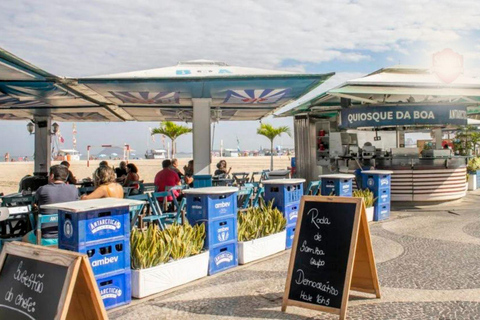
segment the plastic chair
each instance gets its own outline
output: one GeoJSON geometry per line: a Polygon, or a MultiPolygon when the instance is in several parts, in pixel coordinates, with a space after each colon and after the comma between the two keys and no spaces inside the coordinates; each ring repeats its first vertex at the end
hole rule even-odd
{"type": "Polygon", "coordinates": [[[163,220],[170,216],[164,214],[162,209],[162,205],[159,203],[158,198],[163,198],[163,201],[166,201],[166,198],[172,193],[168,192],[163,191],[165,192],[153,192],[149,194],[149,202],[151,210],[151,215],[144,217],[143,218],[144,221],[150,222],[154,222],[156,221],[159,225],[160,229],[164,231],[165,227],[163,220]]]}
{"type": "Polygon", "coordinates": [[[19,194],[18,196],[7,196],[1,197],[2,202],[1,205],[3,207],[11,207],[28,206],[32,207],[35,201],[35,197],[32,195],[28,195],[24,196],[19,194]]]}
{"type": "MultiPolygon", "coordinates": [[[[56,223],[58,229],[58,214],[52,214],[46,215],[38,214],[37,218],[37,222],[35,230],[36,239],[36,243],[37,245],[48,246],[58,245],[58,233],[56,237],[46,237],[44,238],[42,234],[42,226],[49,223],[56,223]]],[[[29,240],[31,242],[32,242],[30,238],[29,240]]]]}
{"type": "Polygon", "coordinates": [[[251,198],[253,194],[253,188],[251,187],[243,187],[241,188],[240,188],[237,194],[237,204],[238,208],[245,209],[249,206],[251,198]]]}
{"type": "Polygon", "coordinates": [[[85,194],[87,195],[91,193],[95,190],[95,187],[93,186],[89,186],[87,187],[82,187],[78,188],[79,196],[81,196],[85,194]]]}
{"type": "Polygon", "coordinates": [[[140,205],[130,206],[130,225],[131,229],[137,224],[139,216],[141,215],[145,207],[146,202],[147,203],[149,203],[150,199],[148,194],[141,194],[137,195],[129,196],[126,198],[134,200],[145,201],[145,203],[144,204],[140,205]]]}
{"type": "Polygon", "coordinates": [[[308,186],[305,191],[305,195],[318,195],[321,185],[321,181],[313,181],[309,182],[308,186]]]}
{"type": "Polygon", "coordinates": [[[258,207],[260,202],[260,198],[263,198],[264,196],[265,191],[264,187],[258,187],[255,195],[252,202],[252,206],[257,207],[258,207]]]}
{"type": "Polygon", "coordinates": [[[140,181],[138,182],[139,186],[139,194],[147,193],[150,192],[154,192],[156,191],[156,187],[154,183],[143,183],[143,179],[140,183],[140,181]]]}

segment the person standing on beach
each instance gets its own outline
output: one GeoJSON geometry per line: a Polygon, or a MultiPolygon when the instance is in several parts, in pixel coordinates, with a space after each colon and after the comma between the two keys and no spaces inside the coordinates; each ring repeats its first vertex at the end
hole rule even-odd
{"type": "Polygon", "coordinates": [[[5,162],[9,162],[9,160],[10,156],[8,152],[6,152],[4,157],[5,161],[5,162]]]}

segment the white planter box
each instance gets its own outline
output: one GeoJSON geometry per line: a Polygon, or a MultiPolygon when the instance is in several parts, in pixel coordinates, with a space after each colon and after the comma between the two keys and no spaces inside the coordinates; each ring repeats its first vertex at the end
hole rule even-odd
{"type": "Polygon", "coordinates": [[[473,191],[477,189],[478,188],[477,183],[477,175],[475,174],[470,174],[468,178],[468,189],[469,191],[473,191]]]}
{"type": "Polygon", "coordinates": [[[131,270],[131,286],[132,296],[136,298],[141,298],[164,291],[169,289],[195,280],[207,276],[208,273],[209,251],[183,259],[171,262],[147,269],[131,270]]]}
{"type": "Polygon", "coordinates": [[[245,264],[252,261],[260,259],[265,257],[285,250],[286,238],[286,230],[266,237],[244,242],[238,242],[238,256],[239,264],[245,264]]]}
{"type": "Polygon", "coordinates": [[[371,207],[366,208],[366,211],[367,221],[373,221],[374,215],[374,208],[373,206],[371,207]]]}

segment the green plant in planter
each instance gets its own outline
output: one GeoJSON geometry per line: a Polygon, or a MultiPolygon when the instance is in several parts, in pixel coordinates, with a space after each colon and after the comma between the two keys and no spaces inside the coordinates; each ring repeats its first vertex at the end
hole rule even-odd
{"type": "Polygon", "coordinates": [[[480,157],[476,157],[469,160],[467,166],[467,171],[471,173],[476,173],[477,170],[480,170],[480,157]]]}
{"type": "Polygon", "coordinates": [[[359,197],[364,199],[364,201],[366,208],[373,207],[376,198],[374,198],[374,195],[372,191],[368,189],[363,189],[365,190],[354,190],[353,193],[353,197],[359,197]]]}
{"type": "Polygon", "coordinates": [[[267,204],[261,199],[259,207],[249,207],[246,211],[238,213],[238,241],[248,241],[277,233],[283,231],[286,226],[286,220],[278,209],[273,208],[273,200],[267,204]]]}
{"type": "Polygon", "coordinates": [[[188,224],[182,225],[174,224],[162,231],[155,225],[151,224],[147,229],[143,229],[134,228],[131,233],[130,239],[131,251],[131,269],[144,269],[154,267],[170,261],[171,259],[176,260],[200,253],[203,249],[205,237],[205,225],[203,224],[192,226],[188,224]]]}

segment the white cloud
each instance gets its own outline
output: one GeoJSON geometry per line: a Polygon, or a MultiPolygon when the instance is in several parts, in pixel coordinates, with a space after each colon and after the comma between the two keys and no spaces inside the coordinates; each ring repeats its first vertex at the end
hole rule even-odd
{"type": "Polygon", "coordinates": [[[315,63],[335,60],[357,62],[369,60],[371,56],[365,51],[382,52],[391,50],[407,53],[404,44],[416,42],[430,43],[437,45],[459,41],[463,33],[478,29],[480,6],[473,0],[452,2],[446,0],[434,1],[395,1],[368,0],[355,3],[344,0],[329,3],[297,1],[198,1],[192,0],[161,2],[101,1],[63,1],[59,0],[41,1],[9,0],[0,2],[0,22],[1,46],[55,74],[76,76],[109,73],[150,68],[172,65],[181,60],[204,58],[226,61],[231,64],[269,68],[277,66],[286,59],[315,63]]]}

